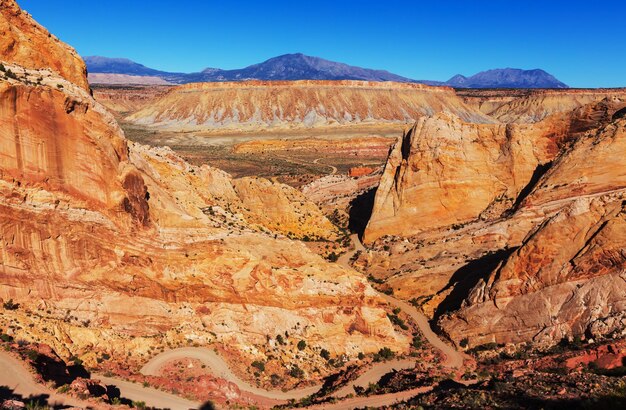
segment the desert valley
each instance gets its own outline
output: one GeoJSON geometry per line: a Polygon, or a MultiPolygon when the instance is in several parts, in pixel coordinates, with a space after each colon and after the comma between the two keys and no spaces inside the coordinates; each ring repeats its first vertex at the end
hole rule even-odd
{"type": "Polygon", "coordinates": [[[414,81],[382,71],[359,69],[297,54],[238,70],[211,70],[188,74],[161,72],[130,62],[82,56],[38,23],[13,0],[0,1],[0,409],[92,408],[249,409],[274,408],[350,409],[355,408],[621,408],[626,401],[626,88],[569,88],[545,72],[498,71],[497,75],[455,76],[449,82],[414,81]],[[284,64],[318,70],[306,78],[262,78],[284,64]],[[332,65],[334,76],[322,76],[332,65]]]}

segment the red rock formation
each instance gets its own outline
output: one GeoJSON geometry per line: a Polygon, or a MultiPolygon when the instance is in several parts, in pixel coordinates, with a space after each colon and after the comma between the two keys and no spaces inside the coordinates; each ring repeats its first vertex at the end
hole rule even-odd
{"type": "MultiPolygon", "coordinates": [[[[16,79],[0,75],[0,292],[0,300],[13,299],[21,308],[2,313],[0,325],[5,330],[10,322],[16,338],[47,341],[61,356],[80,355],[89,366],[98,366],[96,354],[103,351],[125,361],[143,360],[154,347],[194,344],[221,344],[234,359],[244,354],[260,359],[270,348],[266,337],[287,333],[338,354],[378,351],[381,344],[402,352],[408,348],[408,337],[395,331],[381,306],[382,302],[361,275],[320,258],[298,242],[288,240],[283,234],[317,236],[333,239],[337,231],[313,204],[292,188],[260,179],[233,180],[227,173],[208,167],[192,167],[167,149],[152,149],[127,142],[115,119],[82,88],[48,70],[32,70],[7,62],[16,79]]],[[[69,50],[59,58],[58,72],[68,73],[75,57],[69,50]]],[[[287,349],[280,357],[286,363],[300,360],[287,349]]],[[[33,33],[33,54],[41,45],[33,33]]]]}
{"type": "Polygon", "coordinates": [[[370,167],[352,167],[354,168],[350,168],[349,173],[348,173],[350,177],[358,177],[368,175],[375,171],[375,169],[370,167]]]}
{"type": "Polygon", "coordinates": [[[393,150],[377,191],[374,210],[364,237],[379,251],[361,259],[365,269],[384,278],[397,295],[422,301],[426,311],[436,317],[441,328],[458,344],[476,345],[491,342],[501,343],[531,341],[553,343],[564,337],[588,334],[598,337],[620,333],[625,327],[626,287],[621,276],[626,262],[623,196],[626,191],[623,154],[626,140],[625,120],[612,118],[623,103],[606,100],[565,114],[558,114],[532,125],[513,125],[469,124],[444,114],[421,120],[393,150]]]}
{"type": "Polygon", "coordinates": [[[15,0],[0,0],[0,61],[11,62],[27,68],[38,69],[51,69],[62,77],[86,90],[89,90],[86,66],[75,50],[52,35],[43,27],[33,20],[31,16],[20,9],[15,0]]]}
{"type": "Polygon", "coordinates": [[[184,85],[172,88],[167,94],[129,116],[127,120],[137,124],[176,131],[222,131],[230,129],[247,130],[310,128],[346,126],[369,124],[406,124],[421,116],[448,110],[467,120],[489,122],[487,117],[465,105],[450,88],[401,83],[379,83],[359,81],[305,81],[275,82],[247,81],[228,83],[201,83],[184,85]]]}

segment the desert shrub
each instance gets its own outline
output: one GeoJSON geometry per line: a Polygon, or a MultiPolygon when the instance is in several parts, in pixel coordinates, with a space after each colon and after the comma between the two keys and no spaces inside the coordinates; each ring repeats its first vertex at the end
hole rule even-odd
{"type": "Polygon", "coordinates": [[[381,361],[389,360],[394,358],[395,354],[390,348],[386,347],[380,349],[379,352],[374,355],[374,361],[378,362],[381,361]]]}
{"type": "Polygon", "coordinates": [[[408,330],[408,327],[402,319],[395,314],[388,314],[387,316],[393,324],[398,326],[402,329],[404,330],[408,330]]]}
{"type": "Polygon", "coordinates": [[[322,349],[320,353],[320,356],[326,360],[329,360],[330,358],[330,352],[328,350],[324,349],[322,349]]]}
{"type": "Polygon", "coordinates": [[[422,348],[423,344],[423,341],[420,336],[413,336],[412,343],[412,347],[416,349],[418,349],[422,348]]]}
{"type": "Polygon", "coordinates": [[[3,308],[6,310],[16,310],[19,308],[19,304],[13,302],[13,299],[9,299],[8,301],[3,303],[3,308]]]}
{"type": "Polygon", "coordinates": [[[290,369],[289,374],[290,376],[294,378],[298,378],[299,379],[304,378],[304,371],[301,369],[296,365],[295,365],[290,369]]]}
{"type": "Polygon", "coordinates": [[[251,365],[253,367],[257,369],[262,372],[265,371],[265,363],[261,361],[253,361],[251,365]]]}
{"type": "Polygon", "coordinates": [[[297,348],[301,351],[305,349],[306,347],[306,342],[304,340],[300,340],[297,345],[297,348]]]}

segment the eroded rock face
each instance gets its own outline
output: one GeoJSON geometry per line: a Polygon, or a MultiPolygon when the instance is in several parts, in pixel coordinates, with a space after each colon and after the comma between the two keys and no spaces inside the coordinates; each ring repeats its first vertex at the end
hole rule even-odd
{"type": "Polygon", "coordinates": [[[441,115],[419,121],[393,149],[376,196],[374,210],[364,238],[372,244],[372,250],[357,262],[367,272],[386,281],[400,297],[416,300],[455,343],[472,346],[489,342],[501,343],[530,341],[554,343],[564,337],[619,334],[626,326],[623,318],[625,294],[623,274],[625,261],[623,201],[626,185],[624,174],[625,122],[617,114],[624,104],[611,98],[561,114],[556,114],[535,124],[475,125],[441,115]]]}
{"type": "Polygon", "coordinates": [[[231,83],[205,83],[189,84],[173,88],[168,93],[126,118],[131,123],[176,131],[222,131],[230,129],[242,130],[287,129],[298,129],[375,124],[401,124],[412,122],[418,117],[446,110],[454,113],[464,119],[479,122],[491,122],[489,118],[465,105],[450,88],[400,83],[378,83],[358,81],[313,81],[271,82],[250,81],[231,83]]]}
{"type": "Polygon", "coordinates": [[[89,90],[86,66],[75,50],[52,35],[43,27],[33,20],[29,14],[21,10],[14,0],[0,0],[0,61],[10,62],[32,69],[51,69],[62,77],[86,90],[89,90]]]}
{"type": "Polygon", "coordinates": [[[521,245],[502,265],[474,287],[458,312],[443,317],[438,323],[455,340],[468,339],[471,345],[494,341],[517,342],[531,340],[550,343],[573,335],[586,335],[595,337],[622,332],[626,327],[626,209],[624,200],[626,181],[623,170],[626,163],[622,154],[626,146],[626,122],[622,120],[607,126],[595,135],[579,140],[570,151],[563,154],[539,183],[539,187],[525,201],[524,208],[561,208],[556,214],[547,218],[523,240],[521,245]]]}
{"type": "MultiPolygon", "coordinates": [[[[287,239],[284,234],[313,235],[332,239],[337,232],[319,210],[294,189],[260,179],[233,180],[230,175],[209,167],[192,167],[167,149],[152,149],[127,142],[112,116],[83,89],[50,71],[26,69],[10,63],[16,78],[0,78],[0,300],[13,299],[21,308],[3,313],[0,324],[5,329],[9,322],[21,324],[12,330],[16,337],[45,342],[66,359],[72,354],[84,357],[87,364],[96,366],[95,353],[104,351],[113,356],[140,360],[156,347],[217,343],[232,357],[261,358],[273,347],[267,339],[287,332],[310,345],[355,357],[360,352],[373,352],[386,345],[397,351],[407,351],[409,338],[393,329],[382,306],[383,302],[358,273],[326,261],[309,251],[304,244],[287,239]]],[[[307,366],[295,355],[284,355],[284,362],[307,366]]],[[[64,61],[73,61],[71,52],[64,61]]]]}
{"type": "Polygon", "coordinates": [[[364,235],[364,242],[370,243],[384,235],[409,236],[435,228],[466,223],[477,218],[491,206],[497,206],[502,211],[503,205],[512,201],[530,180],[537,167],[548,162],[557,150],[556,133],[548,124],[533,126],[516,126],[505,124],[475,124],[465,122],[453,115],[444,113],[431,117],[421,118],[396,144],[391,152],[377,193],[372,216],[364,235]]]}
{"type": "Polygon", "coordinates": [[[586,105],[597,103],[606,98],[617,101],[626,101],[626,89],[579,89],[557,90],[458,90],[457,93],[465,103],[499,121],[507,123],[532,123],[540,121],[554,114],[569,112],[586,105]]]}

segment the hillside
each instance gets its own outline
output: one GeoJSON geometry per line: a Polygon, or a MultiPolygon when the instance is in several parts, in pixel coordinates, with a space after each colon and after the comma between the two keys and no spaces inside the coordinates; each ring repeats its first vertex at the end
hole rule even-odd
{"type": "Polygon", "coordinates": [[[175,131],[216,131],[232,129],[243,130],[269,130],[341,127],[368,124],[403,124],[411,122],[420,116],[443,111],[448,111],[468,120],[480,122],[490,122],[489,118],[470,108],[457,97],[452,89],[443,87],[432,87],[419,84],[363,82],[359,81],[307,81],[285,82],[250,82],[190,84],[176,87],[125,119],[130,122],[141,125],[175,131]]]}
{"type": "MultiPolygon", "coordinates": [[[[44,343],[66,361],[71,357],[90,368],[136,372],[155,351],[182,346],[208,346],[221,350],[236,371],[250,379],[250,362],[261,359],[276,367],[282,386],[291,387],[301,380],[288,374],[295,365],[311,380],[336,371],[316,352],[322,349],[357,360],[360,352],[372,353],[387,345],[400,353],[409,349],[409,336],[394,328],[383,307],[384,302],[359,273],[321,258],[296,239],[304,237],[334,241],[341,235],[319,209],[294,188],[260,178],[233,179],[229,174],[208,166],[192,167],[167,148],[150,148],[128,142],[113,116],[84,89],[86,77],[63,79],[58,73],[70,73],[76,57],[69,48],[56,56],[58,72],[39,68],[39,61],[2,62],[8,74],[0,73],[0,177],[0,300],[7,305],[0,318],[0,329],[25,343],[44,343]],[[277,335],[290,341],[305,339],[309,348],[304,351],[274,341],[277,335]]],[[[32,55],[49,47],[46,32],[25,45],[34,48],[25,54],[32,55]]],[[[0,22],[13,19],[16,3],[6,0],[0,3],[0,22]]],[[[11,24],[32,25],[26,15],[21,14],[23,21],[11,24]]],[[[270,385],[270,374],[258,383],[270,385]]]]}

